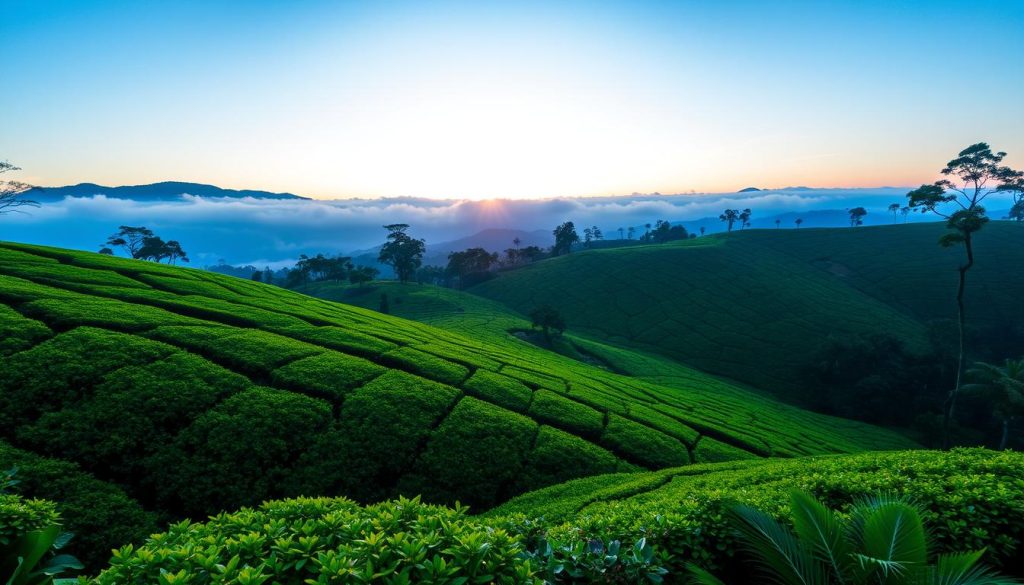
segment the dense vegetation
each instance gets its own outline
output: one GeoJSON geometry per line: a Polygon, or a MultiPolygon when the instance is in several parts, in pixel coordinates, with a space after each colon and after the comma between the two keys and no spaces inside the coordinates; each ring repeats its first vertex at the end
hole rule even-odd
{"type": "MultiPolygon", "coordinates": [[[[103,525],[99,518],[116,504],[71,504],[69,499],[30,482],[28,495],[44,495],[62,503],[68,525],[94,521],[95,550],[135,538],[158,518],[199,517],[273,498],[306,495],[345,495],[363,502],[402,494],[422,494],[427,502],[466,503],[480,510],[525,491],[581,476],[683,465],[691,462],[906,447],[912,443],[882,429],[805,413],[696,373],[669,386],[620,375],[527,345],[507,336],[500,343],[309,297],[263,284],[198,271],[95,254],[5,243],[0,244],[0,327],[4,340],[0,365],[0,433],[14,448],[0,449],[0,467],[37,455],[70,461],[108,487],[95,491],[123,508],[131,520],[103,525]]],[[[70,464],[38,458],[42,467],[70,464]]]]}
{"type": "Polygon", "coordinates": [[[845,511],[856,499],[881,493],[908,496],[923,508],[925,521],[932,531],[940,551],[988,550],[987,561],[1019,575],[1024,569],[1024,454],[973,449],[948,452],[915,451],[806,458],[792,460],[750,461],[695,466],[636,474],[618,474],[576,480],[520,496],[488,513],[490,519],[555,539],[615,538],[628,543],[642,537],[659,551],[671,556],[667,565],[673,574],[680,574],[686,562],[695,562],[708,569],[736,573],[738,564],[728,562],[738,554],[736,534],[728,520],[727,508],[741,502],[779,518],[786,516],[789,490],[805,490],[829,506],[845,511]]]}
{"type": "Polygon", "coordinates": [[[531,583],[541,578],[554,583],[623,583],[680,582],[690,561],[729,578],[729,582],[749,582],[748,563],[729,562],[742,558],[739,536],[730,523],[730,509],[740,502],[783,520],[789,516],[788,495],[794,489],[804,490],[844,514],[863,497],[883,493],[915,502],[936,546],[935,553],[987,548],[985,560],[1005,571],[1021,571],[1020,553],[1024,531],[1024,455],[980,450],[960,450],[949,453],[916,451],[737,462],[676,468],[655,472],[607,475],[576,480],[519,497],[483,516],[468,517],[463,510],[432,506],[406,499],[363,507],[347,499],[299,498],[216,515],[204,523],[180,522],[138,546],[125,546],[116,551],[109,568],[98,577],[98,584],[167,582],[172,583],[411,583],[531,583]]]}

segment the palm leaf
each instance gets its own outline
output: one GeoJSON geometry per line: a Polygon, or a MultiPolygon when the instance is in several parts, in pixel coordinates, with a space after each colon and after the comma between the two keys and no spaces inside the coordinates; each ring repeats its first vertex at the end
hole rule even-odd
{"type": "Polygon", "coordinates": [[[799,542],[792,532],[768,515],[747,506],[737,506],[731,510],[734,520],[746,549],[753,554],[758,563],[772,581],[787,585],[813,585],[828,583],[826,573],[810,547],[799,542]]]}
{"type": "Polygon", "coordinates": [[[707,571],[693,563],[686,563],[687,574],[686,582],[691,585],[725,585],[722,581],[707,571]]]}
{"type": "Polygon", "coordinates": [[[796,533],[802,542],[810,545],[819,559],[829,567],[837,583],[845,583],[851,561],[850,548],[844,533],[843,526],[833,512],[806,492],[795,490],[791,492],[791,517],[796,533]]]}
{"type": "Polygon", "coordinates": [[[928,585],[1009,585],[1019,583],[1016,579],[1000,576],[990,569],[978,564],[985,550],[970,552],[940,555],[933,572],[934,577],[928,585]]]}
{"type": "Polygon", "coordinates": [[[897,498],[886,496],[857,507],[856,539],[861,552],[856,556],[863,574],[880,574],[881,582],[890,582],[906,572],[925,565],[928,556],[927,537],[919,511],[916,507],[897,498]]]}

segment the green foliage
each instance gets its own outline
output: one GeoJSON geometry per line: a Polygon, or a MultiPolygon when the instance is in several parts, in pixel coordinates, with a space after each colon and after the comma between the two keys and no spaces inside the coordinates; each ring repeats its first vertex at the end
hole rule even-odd
{"type": "Polygon", "coordinates": [[[610,452],[573,435],[548,426],[541,426],[538,431],[535,443],[516,482],[518,487],[517,492],[558,483],[574,478],[611,473],[619,470],[623,463],[610,452]]]}
{"type": "Polygon", "coordinates": [[[329,404],[324,401],[285,391],[262,388],[253,388],[234,395],[202,415],[175,437],[175,441],[153,457],[149,478],[167,508],[189,515],[204,515],[241,505],[254,504],[268,498],[284,496],[283,488],[292,472],[293,462],[315,442],[318,435],[329,429],[333,418],[329,404]]]}
{"type": "MultiPolygon", "coordinates": [[[[939,555],[934,562],[929,563],[929,535],[922,519],[922,511],[909,499],[883,495],[862,499],[852,506],[847,516],[842,517],[805,492],[794,489],[790,495],[790,519],[793,529],[761,511],[742,505],[730,509],[732,524],[736,527],[744,548],[751,556],[767,581],[790,585],[826,585],[834,583],[848,583],[852,585],[887,584],[916,584],[975,583],[979,585],[999,585],[1017,582],[999,575],[979,563],[984,550],[939,555]]],[[[696,583],[715,584],[722,583],[691,563],[688,568],[696,583]]]]}
{"type": "Polygon", "coordinates": [[[469,370],[463,366],[409,347],[402,347],[387,353],[382,356],[385,363],[401,369],[405,369],[433,380],[452,385],[458,385],[469,376],[469,370]]]}
{"type": "Polygon", "coordinates": [[[153,514],[144,510],[121,489],[81,471],[76,465],[62,461],[40,457],[0,442],[0,469],[17,468],[18,484],[12,489],[29,498],[39,498],[54,502],[63,526],[76,535],[69,549],[91,569],[96,570],[109,559],[111,549],[133,542],[137,542],[157,530],[157,521],[153,514]]]}
{"type": "Polygon", "coordinates": [[[167,357],[145,365],[129,365],[107,374],[91,393],[57,411],[45,413],[34,423],[19,430],[18,439],[38,452],[75,460],[88,470],[107,475],[127,485],[149,474],[147,459],[173,440],[177,433],[226,397],[251,386],[248,380],[192,354],[176,352],[167,357]]]}
{"type": "Polygon", "coordinates": [[[59,515],[52,502],[41,500],[24,500],[21,496],[0,493],[0,576],[6,585],[50,585],[54,578],[69,570],[82,569],[83,565],[74,556],[56,553],[71,539],[71,534],[61,532],[59,515]]]}
{"type": "Polygon", "coordinates": [[[140,548],[126,547],[114,552],[111,567],[96,577],[96,585],[237,583],[241,585],[268,583],[376,583],[389,584],[432,583],[456,585],[467,583],[530,584],[537,581],[517,539],[500,529],[491,528],[466,517],[463,511],[421,504],[418,500],[397,500],[363,508],[345,499],[301,499],[266,503],[256,509],[244,509],[232,514],[222,513],[201,524],[184,522],[171,526],[166,533],[153,536],[140,548]]]}
{"type": "Polygon", "coordinates": [[[517,412],[524,412],[529,405],[533,392],[526,386],[511,378],[483,370],[477,370],[462,386],[465,391],[480,399],[517,412]]]}
{"type": "Polygon", "coordinates": [[[629,460],[634,461],[653,469],[690,463],[687,448],[676,439],[669,437],[650,428],[620,416],[610,414],[607,426],[600,442],[629,460]]]}
{"type": "Polygon", "coordinates": [[[18,312],[4,304],[0,304],[0,356],[8,355],[28,348],[53,334],[42,322],[23,317],[18,312]]]}
{"type": "Polygon", "coordinates": [[[431,432],[453,407],[460,394],[457,390],[398,371],[390,371],[347,396],[342,406],[336,428],[317,437],[315,443],[301,458],[291,478],[297,485],[293,493],[308,493],[344,494],[363,502],[376,501],[392,495],[396,484],[405,472],[412,468],[420,453],[421,446],[429,439],[431,432]]]}
{"type": "Polygon", "coordinates": [[[603,415],[598,411],[548,390],[541,389],[534,392],[533,400],[529,408],[528,414],[537,420],[558,427],[574,434],[593,439],[600,437],[603,427],[603,415]]]}
{"type": "Polygon", "coordinates": [[[932,530],[935,553],[987,549],[989,561],[1011,572],[1022,572],[1021,552],[1024,541],[1024,454],[973,449],[948,452],[913,451],[697,465],[642,474],[624,474],[574,481],[521,496],[487,514],[497,519],[542,518],[545,532],[556,539],[596,537],[630,542],[644,536],[657,552],[672,555],[668,567],[673,574],[680,575],[686,562],[694,562],[714,572],[731,567],[740,545],[728,511],[737,503],[753,507],[776,519],[786,517],[788,494],[792,489],[806,490],[826,506],[848,513],[852,504],[879,491],[912,499],[920,507],[922,519],[932,530]]]}
{"type": "Polygon", "coordinates": [[[123,334],[85,327],[81,327],[54,337],[30,349],[6,358],[0,372],[0,432],[8,435],[40,414],[77,401],[85,390],[97,383],[108,373],[124,366],[142,364],[167,356],[173,351],[172,347],[123,334]]]}
{"type": "Polygon", "coordinates": [[[427,500],[444,502],[456,499],[474,508],[485,509],[506,498],[511,484],[519,475],[526,457],[532,446],[538,429],[536,423],[530,419],[470,397],[464,397],[433,434],[412,476],[401,484],[403,493],[422,493],[427,500]]]}
{"type": "Polygon", "coordinates": [[[668,560],[663,554],[657,554],[651,545],[642,537],[631,546],[624,546],[616,539],[605,544],[599,537],[585,541],[575,540],[564,542],[542,539],[535,548],[529,552],[528,558],[538,566],[547,583],[581,583],[585,584],[616,583],[661,583],[668,571],[664,566],[668,560]]]}
{"type": "Polygon", "coordinates": [[[274,371],[273,379],[276,384],[319,396],[328,400],[340,403],[347,393],[375,377],[387,371],[387,369],[364,359],[347,355],[337,352],[327,352],[322,354],[294,361],[274,371]]]}
{"type": "Polygon", "coordinates": [[[274,334],[256,330],[247,330],[228,327],[196,326],[198,327],[160,327],[147,334],[153,338],[191,350],[250,375],[263,376],[269,375],[275,368],[286,363],[323,352],[323,348],[274,334]]]}

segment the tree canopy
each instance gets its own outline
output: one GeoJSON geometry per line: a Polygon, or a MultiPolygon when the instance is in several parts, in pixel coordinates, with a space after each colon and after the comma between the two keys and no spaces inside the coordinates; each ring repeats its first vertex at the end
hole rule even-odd
{"type": "Polygon", "coordinates": [[[377,261],[392,267],[400,282],[405,283],[412,279],[421,265],[423,256],[425,252],[425,240],[413,238],[405,232],[410,226],[406,224],[390,224],[383,227],[388,231],[387,242],[382,246],[377,261]]]}

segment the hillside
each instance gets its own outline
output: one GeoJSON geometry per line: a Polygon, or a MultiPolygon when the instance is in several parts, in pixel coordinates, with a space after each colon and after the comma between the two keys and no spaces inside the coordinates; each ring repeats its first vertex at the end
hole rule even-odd
{"type": "MultiPolygon", "coordinates": [[[[620,346],[660,354],[717,375],[744,382],[761,389],[786,392],[800,387],[802,367],[830,335],[846,336],[888,332],[914,347],[923,347],[928,337],[927,320],[955,318],[955,270],[963,250],[939,248],[936,242],[943,229],[938,223],[839,230],[747,230],[675,243],[575,253],[504,273],[470,290],[524,312],[545,303],[560,310],[571,330],[620,346]]],[[[1024,232],[1019,225],[993,221],[977,239],[977,267],[971,272],[967,300],[975,327],[997,327],[1020,322],[1019,300],[1024,292],[1024,273],[1006,268],[1020,265],[1024,232]]]]}
{"type": "Polygon", "coordinates": [[[878,428],[803,412],[735,389],[728,392],[705,376],[685,390],[619,375],[513,340],[501,344],[351,306],[316,299],[274,287],[201,271],[59,249],[0,242],[0,434],[22,451],[72,461],[102,480],[119,485],[144,508],[166,517],[199,516],[272,498],[309,494],[341,494],[369,502],[397,494],[422,494],[427,501],[467,503],[481,510],[524,491],[582,476],[707,461],[907,447],[909,441],[878,428]]]}
{"type": "Polygon", "coordinates": [[[167,181],[154,184],[112,187],[88,183],[59,187],[37,187],[32,190],[32,198],[44,201],[58,200],[67,197],[91,197],[97,195],[103,195],[110,198],[143,201],[162,201],[178,199],[184,194],[203,197],[241,198],[245,197],[257,199],[307,199],[290,193],[278,193],[256,190],[244,190],[226,189],[212,185],[184,182],[167,181]]]}

